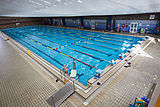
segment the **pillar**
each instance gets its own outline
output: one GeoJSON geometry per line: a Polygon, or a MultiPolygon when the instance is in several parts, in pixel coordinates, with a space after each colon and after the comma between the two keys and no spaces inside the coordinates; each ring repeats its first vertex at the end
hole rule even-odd
{"type": "Polygon", "coordinates": [[[111,23],[112,25],[112,16],[108,16],[107,26],[107,30],[112,30],[111,23]]]}
{"type": "Polygon", "coordinates": [[[80,17],[81,26],[83,29],[83,16],[80,17]]]}
{"type": "Polygon", "coordinates": [[[65,21],[65,17],[62,17],[63,26],[66,26],[65,21]]]}

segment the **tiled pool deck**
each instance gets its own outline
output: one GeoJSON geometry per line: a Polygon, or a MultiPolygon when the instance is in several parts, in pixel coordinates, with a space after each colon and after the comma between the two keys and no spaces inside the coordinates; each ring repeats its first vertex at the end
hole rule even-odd
{"type": "MultiPolygon", "coordinates": [[[[0,106],[5,107],[25,107],[23,106],[29,107],[33,106],[38,107],[45,107],[50,106],[46,103],[46,99],[52,95],[61,85],[59,84],[47,74],[37,68],[34,67],[30,64],[21,56],[24,56],[13,48],[6,42],[0,37],[0,97],[0,106]]],[[[109,83],[105,86],[93,100],[88,100],[84,101],[79,98],[74,94],[65,101],[59,106],[64,107],[76,107],[74,106],[80,107],[85,106],[82,102],[88,103],[87,107],[128,107],[130,103],[134,103],[135,97],[147,96],[150,89],[153,83],[157,81],[160,76],[160,42],[155,42],[157,43],[153,43],[143,51],[132,61],[131,67],[125,68],[109,83]]]]}

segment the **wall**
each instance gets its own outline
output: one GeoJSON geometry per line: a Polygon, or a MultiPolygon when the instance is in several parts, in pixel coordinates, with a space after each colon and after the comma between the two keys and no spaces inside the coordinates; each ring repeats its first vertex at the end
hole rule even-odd
{"type": "Polygon", "coordinates": [[[80,27],[81,25],[80,17],[72,17],[70,18],[65,18],[65,25],[69,27],[80,27]]]}
{"type": "Polygon", "coordinates": [[[16,17],[0,17],[0,29],[4,29],[8,28],[19,27],[32,25],[43,24],[43,18],[26,18],[22,17],[24,18],[16,17]]]}
{"type": "Polygon", "coordinates": [[[51,19],[50,18],[46,18],[47,22],[46,20],[45,24],[51,24],[56,25],[55,22],[57,23],[62,26],[62,23],[60,24],[60,19],[66,27],[79,27],[83,25],[83,28],[90,29],[91,29],[91,23],[93,24],[94,21],[95,29],[112,30],[116,30],[118,26],[119,23],[121,29],[122,25],[122,23],[126,27],[120,30],[124,31],[129,32],[131,22],[137,22],[138,24],[138,30],[139,32],[141,28],[146,28],[148,33],[155,33],[156,31],[156,27],[160,26],[160,13],[152,13],[148,14],[139,14],[123,15],[105,16],[90,16],[72,17],[66,17],[64,18],[58,17],[54,19],[53,17],[52,19],[53,23],[51,23],[51,19]],[[155,17],[154,19],[150,19],[150,15],[155,15],[155,17]],[[62,20],[63,19],[65,20],[62,20]]]}
{"type": "Polygon", "coordinates": [[[133,22],[139,23],[138,24],[137,32],[138,31],[142,30],[140,29],[142,28],[146,29],[146,32],[149,33],[155,33],[155,30],[158,25],[158,21],[160,18],[160,14],[158,13],[154,13],[156,14],[146,14],[130,15],[120,15],[114,16],[113,15],[112,20],[115,21],[115,25],[113,27],[114,30],[116,30],[118,26],[119,24],[119,26],[122,31],[126,31],[129,32],[130,28],[130,24],[133,22]],[[155,18],[154,19],[150,19],[150,15],[155,15],[155,18]],[[122,25],[126,27],[122,28],[122,25]]]}
{"type": "Polygon", "coordinates": [[[57,26],[62,26],[63,25],[62,18],[52,18],[52,25],[57,26]]]}
{"type": "MultiPolygon", "coordinates": [[[[102,16],[100,17],[83,17],[83,19],[79,18],[81,17],[66,17],[65,20],[65,26],[70,27],[81,27],[83,24],[84,29],[85,28],[91,29],[91,23],[92,21],[95,22],[95,29],[107,29],[107,18],[106,16],[102,16]],[[81,23],[82,21],[83,20],[83,23],[81,23]]],[[[52,18],[53,19],[51,20],[51,18],[46,18],[44,19],[44,23],[48,25],[56,25],[54,23],[54,21],[55,19],[56,23],[58,23],[59,26],[61,24],[59,24],[61,20],[62,22],[62,18],[58,17],[60,18],[52,18]],[[52,21],[53,21],[53,24],[52,23],[51,21],[52,21]]],[[[62,27],[63,22],[61,25],[62,27]]]]}
{"type": "Polygon", "coordinates": [[[91,29],[91,23],[94,22],[95,23],[94,26],[95,24],[95,29],[107,29],[107,17],[103,16],[105,17],[101,16],[103,17],[84,17],[83,20],[83,24],[84,28],[88,28],[91,29]]]}
{"type": "Polygon", "coordinates": [[[62,26],[63,25],[62,18],[56,17],[58,18],[54,18],[50,17],[52,18],[44,18],[43,22],[44,20],[44,24],[58,26],[62,26]]]}
{"type": "Polygon", "coordinates": [[[116,20],[115,30],[118,26],[119,23],[120,26],[118,27],[120,27],[122,31],[126,31],[129,32],[130,28],[130,24],[135,22],[139,24],[138,25],[137,31],[140,31],[142,27],[143,28],[147,30],[146,31],[149,33],[154,33],[155,30],[157,26],[158,21],[156,20],[116,20]],[[123,25],[126,27],[122,28],[122,26],[123,25]]]}
{"type": "Polygon", "coordinates": [[[51,18],[44,18],[43,21],[43,23],[47,25],[51,25],[52,23],[51,18]]]}
{"type": "Polygon", "coordinates": [[[112,20],[149,20],[150,16],[151,15],[155,15],[155,19],[153,20],[159,20],[160,14],[160,13],[151,13],[149,14],[138,14],[124,15],[118,15],[112,16],[112,20]]]}

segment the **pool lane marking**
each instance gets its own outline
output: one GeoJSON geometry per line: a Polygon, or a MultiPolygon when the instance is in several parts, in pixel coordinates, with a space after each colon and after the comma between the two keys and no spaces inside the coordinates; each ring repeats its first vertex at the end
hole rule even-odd
{"type": "MultiPolygon", "coordinates": [[[[106,40],[119,42],[124,43],[124,41],[120,40],[118,40],[107,38],[94,36],[89,35],[85,34],[87,35],[81,35],[83,36],[87,36],[100,39],[106,40]]],[[[132,42],[127,42],[130,43],[134,43],[132,42]]]]}
{"type": "Polygon", "coordinates": [[[96,44],[89,42],[85,42],[83,43],[92,44],[103,47],[113,49],[116,51],[120,50],[121,49],[115,48],[110,47],[97,44],[96,44]]]}
{"type": "MultiPolygon", "coordinates": [[[[93,37],[91,40],[97,41],[110,44],[118,46],[123,46],[119,44],[118,44],[105,41],[95,39],[95,40],[94,39],[93,37]]],[[[74,35],[70,35],[68,36],[73,36],[79,38],[81,37],[79,37],[74,35]]],[[[51,32],[48,33],[51,34],[51,32]]],[[[60,33],[59,32],[59,34],[60,34],[60,33]]]]}
{"type": "MultiPolygon", "coordinates": [[[[111,39],[107,38],[109,39],[104,39],[105,40],[113,41],[122,42],[123,44],[123,41],[111,39]]],[[[85,35],[81,35],[80,38],[86,38],[88,37],[88,35],[87,34],[85,35]],[[85,37],[81,37],[84,36],[85,36],[85,37]],[[86,36],[87,36],[87,37],[86,37],[86,36]]],[[[95,38],[95,36],[91,36],[91,34],[89,37],[91,37],[95,38]]],[[[96,37],[96,38],[101,39],[102,39],[104,38],[100,38],[96,37]]],[[[72,34],[76,34],[78,33],[74,33],[72,34]]]]}
{"type": "Polygon", "coordinates": [[[42,45],[42,44],[38,42],[38,44],[42,45]]]}
{"type": "Polygon", "coordinates": [[[95,50],[96,51],[100,52],[109,56],[113,55],[112,54],[108,54],[108,52],[103,51],[92,48],[81,45],[77,44],[74,44],[82,47],[83,47],[87,49],[95,50]]]}
{"type": "MultiPolygon", "coordinates": [[[[119,37],[111,36],[105,34],[100,35],[102,36],[103,35],[103,37],[116,38],[123,39],[124,40],[128,40],[132,41],[133,40],[130,38],[122,37],[124,38],[119,37]]],[[[86,33],[87,36],[93,37],[95,37],[87,34],[95,34],[93,33],[86,33]]],[[[75,34],[77,33],[76,31],[75,34]]],[[[58,29],[57,31],[59,31],[58,29]]],[[[66,33],[68,33],[67,31],[66,33]]],[[[112,40],[114,40],[113,38],[112,40]]],[[[70,33],[71,33],[71,32],[70,31],[70,33]]],[[[132,42],[132,43],[133,43],[134,42],[132,42]]]]}
{"type": "MultiPolygon", "coordinates": [[[[130,38],[122,37],[124,38],[119,37],[111,36],[105,34],[101,34],[105,37],[113,38],[117,38],[120,39],[134,41],[130,38]],[[106,36],[104,36],[104,35],[105,35],[106,36]]],[[[87,34],[94,34],[95,36],[95,33],[86,33],[87,36],[93,37],[95,37],[87,34]]],[[[76,35],[76,32],[72,32],[75,33],[76,35]]],[[[111,39],[114,40],[115,40],[115,39],[111,39]]],[[[123,35],[122,34],[122,36],[123,36],[123,35]]],[[[116,40],[116,41],[117,41],[118,40],[116,40]]],[[[132,41],[132,43],[133,43],[133,42],[132,41]]]]}
{"type": "MultiPolygon", "coordinates": [[[[122,48],[122,45],[118,44],[105,41],[99,40],[93,38],[89,40],[97,41],[110,44],[118,46],[121,46],[122,48]]],[[[82,36],[79,37],[75,36],[74,37],[78,38],[82,38],[89,39],[85,37],[80,37],[82,36]]],[[[69,34],[69,36],[70,36],[70,35],[69,34]]]]}
{"type": "Polygon", "coordinates": [[[124,38],[126,37],[121,38],[121,37],[110,36],[103,34],[101,34],[102,37],[115,38],[123,39],[124,40],[128,40],[133,41],[129,38],[124,38]]]}
{"type": "MultiPolygon", "coordinates": [[[[79,51],[75,49],[69,48],[69,47],[65,47],[70,49],[81,53],[87,55],[96,59],[100,60],[101,61],[111,62],[105,59],[99,58],[92,55],[79,51]]],[[[54,44],[57,44],[61,46],[63,46],[63,45],[56,43],[57,42],[50,41],[38,36],[35,36],[36,37],[46,40],[46,41],[53,42],[54,44]]],[[[51,37],[47,35],[43,35],[53,39],[55,39],[66,42],[66,43],[69,43],[66,41],[65,40],[57,39],[57,38],[51,37]]],[[[111,56],[111,54],[107,54],[108,56],[111,56]]],[[[84,46],[83,48],[85,48],[84,46]]],[[[34,36],[34,35],[31,35],[34,36]]],[[[75,44],[76,45],[76,44],[75,44]]],[[[82,46],[81,47],[82,47],[82,46]]],[[[94,50],[95,51],[95,50],[94,50]]],[[[97,50],[96,50],[97,51],[97,50]]],[[[106,53],[105,53],[106,54],[106,53]]]]}
{"type": "MultiPolygon", "coordinates": [[[[39,51],[50,58],[55,61],[62,66],[63,66],[65,65],[61,63],[55,59],[45,53],[39,49],[31,45],[23,40],[12,34],[8,32],[8,33],[12,35],[16,38],[19,39],[27,44],[32,47],[39,51]]],[[[36,41],[31,41],[34,42],[36,41]]]]}
{"type": "MultiPolygon", "coordinates": [[[[112,38],[113,37],[113,38],[119,38],[122,39],[122,38],[119,37],[111,36],[105,34],[109,34],[105,32],[105,33],[98,32],[99,33],[108,37],[112,38]]],[[[128,39],[128,40],[132,40],[130,38],[127,38],[127,37],[123,37],[123,39],[126,39],[126,40],[128,39]]],[[[123,36],[123,35],[127,35],[128,36],[127,34],[118,34],[123,36]]],[[[90,33],[90,32],[86,34],[95,34],[95,33],[90,33]]],[[[77,33],[78,31],[74,29],[72,30],[77,31],[77,32],[74,33],[77,33]]],[[[71,30],[71,29],[64,28],[68,30],[71,30]]],[[[116,34],[117,35],[116,33],[111,33],[111,34],[116,34]]],[[[59,31],[59,29],[56,30],[59,31]]],[[[67,31],[66,33],[68,33],[67,31]]],[[[72,31],[70,33],[71,33],[72,31]]],[[[50,29],[51,30],[51,29],[50,29]]],[[[87,31],[88,31],[88,30],[87,31]]],[[[90,31],[90,30],[89,30],[90,31]]],[[[83,31],[82,31],[83,32],[83,31]]],[[[94,31],[95,32],[95,31],[94,31]]],[[[96,31],[97,32],[97,31],[96,31]]]]}
{"type": "MultiPolygon", "coordinates": [[[[114,48],[106,46],[101,45],[94,43],[92,43],[92,44],[103,47],[116,50],[116,51],[119,50],[121,49],[115,48],[114,48]]],[[[62,36],[62,37],[70,39],[80,41],[77,39],[75,39],[62,36]]],[[[88,40],[89,39],[90,41],[90,38],[85,38],[88,40]]]]}
{"type": "MultiPolygon", "coordinates": [[[[61,27],[60,28],[67,29],[67,30],[75,30],[76,31],[78,30],[78,31],[82,31],[83,32],[83,31],[86,31],[86,32],[89,31],[89,32],[98,32],[98,33],[103,33],[99,31],[87,30],[86,29],[76,29],[76,30],[71,28],[61,27]]],[[[103,34],[115,34],[115,35],[121,35],[123,36],[126,35],[126,36],[131,36],[127,34],[117,34],[117,33],[104,32],[103,34]]],[[[52,26],[47,26],[51,31],[53,28],[52,26]]],[[[56,27],[56,30],[58,28],[59,29],[59,27],[56,27]]],[[[44,26],[43,27],[44,27],[44,26]]],[[[55,27],[54,28],[55,28],[55,27]]]]}
{"type": "MultiPolygon", "coordinates": [[[[100,40],[93,38],[90,40],[97,41],[110,44],[118,46],[122,46],[122,45],[115,43],[113,43],[105,41],[100,40]]],[[[81,37],[73,35],[71,35],[77,38],[81,38],[85,38],[86,40],[86,37],[79,36],[81,37]]],[[[69,36],[70,36],[70,35],[69,34],[69,36]]],[[[88,38],[87,37],[87,39],[88,39],[88,38]]]]}
{"type": "MultiPolygon", "coordinates": [[[[84,54],[99,60],[101,61],[105,61],[110,62],[108,60],[102,59],[89,54],[82,52],[72,48],[68,47],[65,48],[67,48],[80,53],[84,54]]],[[[35,36],[36,37],[40,38],[53,43],[58,45],[63,46],[63,45],[57,43],[49,40],[47,40],[41,37],[35,36]]],[[[37,43],[41,45],[43,44],[39,43],[37,43]]],[[[62,40],[65,42],[68,42],[66,41],[62,40]]],[[[34,36],[33,34],[32,36],[34,36]]],[[[44,36],[46,36],[45,34],[44,36]]],[[[54,39],[56,39],[55,37],[54,39]]],[[[48,46],[47,48],[49,48],[48,46]]],[[[32,39],[31,40],[32,42],[32,39]]]]}
{"type": "Polygon", "coordinates": [[[87,39],[87,37],[81,37],[80,35],[80,38],[84,38],[87,39]]]}
{"type": "MultiPolygon", "coordinates": [[[[106,55],[110,56],[111,54],[109,54],[108,53],[106,54],[106,52],[97,49],[90,48],[83,46],[85,48],[93,50],[98,51],[102,53],[105,53],[106,55]]],[[[105,42],[101,40],[97,40],[97,41],[105,42]]],[[[82,45],[78,45],[78,46],[82,46],[82,45]]],[[[111,43],[111,44],[114,44],[114,43],[111,43]]],[[[84,38],[86,38],[85,36],[84,38]]],[[[64,40],[61,40],[64,41],[64,40]]],[[[64,37],[64,36],[63,36],[64,37]]],[[[66,37],[65,38],[66,38],[66,37]]],[[[79,38],[79,37],[78,37],[79,38]]],[[[95,41],[96,41],[96,40],[95,41]]],[[[108,43],[108,42],[107,42],[108,43]]],[[[121,45],[120,45],[121,46],[121,45]]]]}
{"type": "MultiPolygon", "coordinates": [[[[89,49],[101,52],[102,53],[106,53],[105,54],[107,53],[103,51],[103,52],[101,50],[90,48],[86,48],[89,49]]],[[[85,46],[79,45],[77,46],[80,46],[85,48],[85,46]]],[[[116,50],[117,50],[119,49],[113,48],[116,50]]],[[[108,54],[106,55],[110,56],[110,54],[108,54]]],[[[64,36],[62,37],[67,38],[69,37],[64,37],[64,36]]],[[[74,38],[70,38],[68,39],[72,39],[74,38]]],[[[78,40],[76,39],[75,39],[73,40],[78,40]]],[[[64,41],[63,39],[62,41],[64,41]]],[[[76,43],[75,45],[77,45],[76,43]]],[[[88,38],[87,37],[87,39],[88,39],[88,38]]]]}
{"type": "MultiPolygon", "coordinates": [[[[91,48],[81,45],[76,44],[74,45],[80,46],[84,48],[92,50],[97,51],[101,53],[105,54],[109,56],[113,55],[112,54],[108,54],[108,52],[102,51],[97,49],[91,48]]],[[[67,41],[56,38],[54,39],[60,40],[66,42],[67,42],[67,41]]],[[[53,38],[55,37],[51,37],[49,38],[53,38]]],[[[106,59],[105,61],[107,61],[106,59]]],[[[108,62],[109,62],[109,61],[108,60],[108,62]]]]}
{"type": "MultiPolygon", "coordinates": [[[[121,40],[113,40],[115,41],[123,43],[125,42],[121,40]]],[[[112,40],[114,39],[101,37],[102,38],[108,40],[112,40]]],[[[132,42],[127,42],[130,43],[134,43],[132,42]]]]}
{"type": "MultiPolygon", "coordinates": [[[[93,40],[106,43],[107,43],[118,46],[122,46],[122,45],[114,43],[111,43],[109,42],[96,39],[93,40]]],[[[92,40],[94,39],[90,39],[92,40]]]]}
{"type": "MultiPolygon", "coordinates": [[[[67,48],[80,53],[87,55],[96,59],[97,59],[101,61],[103,61],[104,59],[99,58],[94,56],[90,54],[85,53],[75,49],[69,47],[65,47],[67,48]]],[[[47,41],[57,44],[61,46],[64,46],[62,45],[49,40],[47,40],[47,41]]],[[[39,38],[44,39],[44,38],[39,37],[39,38]]],[[[68,42],[66,41],[62,40],[65,42],[68,42]]],[[[108,62],[110,61],[105,60],[106,61],[108,62]]],[[[56,39],[55,37],[54,39],[56,39]]]]}
{"type": "MultiPolygon", "coordinates": [[[[112,39],[108,38],[100,37],[99,39],[111,40],[112,41],[122,42],[123,44],[123,41],[121,40],[112,39]]],[[[73,34],[85,36],[87,36],[95,38],[95,36],[88,35],[89,33],[84,35],[79,33],[73,32],[71,33],[73,34]]],[[[127,40],[132,40],[128,38],[125,40],[129,39],[127,40]]],[[[132,43],[134,42],[129,42],[132,43]]],[[[60,34],[62,34],[61,32],[60,34]]],[[[110,35],[110,37],[111,37],[111,36],[110,35]]],[[[98,38],[98,37],[97,36],[97,38],[98,38]]]]}
{"type": "MultiPolygon", "coordinates": [[[[122,46],[122,45],[115,43],[113,43],[105,41],[99,40],[99,42],[107,43],[118,46],[122,46]]],[[[81,37],[77,36],[73,35],[69,35],[69,36],[73,36],[79,38],[85,38],[87,37],[83,37],[81,36],[85,36],[86,35],[79,36],[81,37]]],[[[97,39],[94,40],[92,37],[92,40],[97,41],[97,39]]],[[[58,32],[57,33],[61,34],[63,33],[58,32]]],[[[48,33],[51,34],[51,32],[48,33]]],[[[64,35],[64,33],[62,34],[64,35]]],[[[75,34],[75,33],[74,32],[74,34],[75,34]]]]}
{"type": "MultiPolygon", "coordinates": [[[[43,46],[44,46],[50,49],[62,54],[75,60],[77,60],[77,61],[82,63],[88,66],[96,69],[99,69],[95,67],[86,63],[79,60],[66,54],[59,51],[55,49],[51,48],[51,47],[41,43],[42,45],[43,46]]],[[[36,41],[34,40],[35,43],[39,41],[36,41]]],[[[28,37],[28,39],[29,39],[29,38],[28,37]]]]}
{"type": "MultiPolygon", "coordinates": [[[[114,48],[106,46],[101,45],[102,46],[100,47],[105,47],[110,49],[119,50],[121,49],[115,48],[114,48]]],[[[61,36],[61,37],[74,40],[80,41],[77,39],[70,38],[63,36],[61,36]]],[[[81,38],[89,39],[90,38],[82,37],[81,38]]],[[[92,44],[99,46],[101,46],[94,43],[92,44]]],[[[52,38],[52,37],[47,35],[48,37],[52,38]]],[[[65,41],[63,40],[62,40],[60,41],[65,41]]],[[[50,32],[49,34],[51,34],[50,32]]],[[[52,35],[54,36],[56,35],[52,35]]],[[[72,36],[74,36],[73,34],[72,36]]],[[[55,37],[53,37],[53,38],[54,38],[55,37]]]]}
{"type": "MultiPolygon", "coordinates": [[[[46,45],[41,43],[42,45],[43,46],[55,51],[59,53],[64,55],[73,59],[86,65],[92,68],[99,69],[94,66],[88,64],[75,58],[68,55],[57,50],[50,47],[46,45]]],[[[33,41],[36,43],[38,41],[33,41]]],[[[19,39],[21,40],[20,37],[19,39]]],[[[16,36],[15,35],[15,37],[16,37],[16,36]]],[[[29,39],[29,38],[28,37],[28,39],[29,39]]],[[[23,40],[22,39],[22,41],[23,41],[23,40]]],[[[31,45],[30,44],[30,46],[31,46],[31,45]]]]}
{"type": "MultiPolygon", "coordinates": [[[[97,51],[101,53],[105,54],[109,56],[113,55],[112,54],[108,54],[107,52],[96,49],[87,47],[82,45],[76,44],[74,45],[80,46],[84,48],[92,50],[97,51]]],[[[67,41],[56,38],[54,39],[60,40],[66,42],[67,42],[67,41]]],[[[52,36],[52,38],[53,38],[53,37],[52,36]]]]}
{"type": "MultiPolygon", "coordinates": [[[[104,37],[104,35],[108,37],[114,38],[118,38],[123,39],[121,37],[118,37],[106,35],[107,34],[112,34],[117,35],[117,34],[118,33],[110,33],[106,32],[102,33],[98,31],[82,30],[77,30],[73,29],[64,28],[62,29],[67,29],[68,30],[72,32],[69,32],[69,33],[73,32],[70,30],[73,30],[77,32],[75,33],[80,32],[88,31],[90,32],[86,34],[96,34],[94,33],[89,33],[92,32],[97,32],[103,35],[104,37]]],[[[43,29],[46,29],[46,27],[42,26],[38,27],[40,26],[36,27],[33,28],[43,29]]],[[[49,31],[54,30],[55,30],[55,29],[52,29],[54,28],[49,26],[48,29],[49,27],[49,31]]],[[[128,40],[126,39],[131,40],[131,38],[123,37],[124,40],[125,39],[128,40]]],[[[123,35],[121,36],[127,35],[128,37],[128,34],[118,34],[118,35],[123,35]]],[[[56,30],[57,31],[61,30],[58,28],[58,30],[56,26],[56,30]]],[[[62,30],[64,31],[66,30],[62,30]]],[[[67,31],[66,33],[68,33],[67,31]]],[[[26,29],[27,29],[27,28],[26,27],[26,29]]]]}

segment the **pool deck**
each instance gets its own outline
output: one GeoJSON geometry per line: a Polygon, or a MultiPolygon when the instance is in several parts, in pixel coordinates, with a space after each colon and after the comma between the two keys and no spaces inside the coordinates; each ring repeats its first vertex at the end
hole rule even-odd
{"type": "MultiPolygon", "coordinates": [[[[1,81],[0,87],[2,87],[0,91],[0,98],[0,106],[4,107],[13,106],[19,107],[22,106],[35,106],[39,107],[42,106],[44,107],[49,106],[45,100],[53,94],[56,90],[62,86],[62,84],[56,83],[55,80],[41,69],[34,64],[22,54],[13,48],[0,37],[0,61],[1,59],[0,66],[1,70],[0,71],[0,77],[1,81]]],[[[121,69],[117,76],[110,81],[109,83],[103,84],[103,88],[96,92],[95,97],[91,97],[85,100],[81,100],[76,93],[71,96],[59,106],[66,107],[84,106],[86,105],[90,107],[99,106],[115,107],[117,106],[121,107],[125,107],[129,105],[129,103],[134,103],[135,97],[140,97],[145,95],[147,96],[152,84],[157,82],[160,77],[160,43],[158,42],[156,43],[152,43],[146,50],[141,52],[140,54],[136,56],[136,59],[133,59],[131,67],[121,69]]]]}

